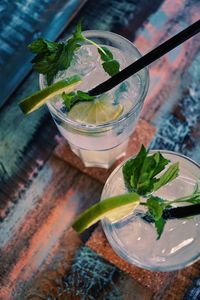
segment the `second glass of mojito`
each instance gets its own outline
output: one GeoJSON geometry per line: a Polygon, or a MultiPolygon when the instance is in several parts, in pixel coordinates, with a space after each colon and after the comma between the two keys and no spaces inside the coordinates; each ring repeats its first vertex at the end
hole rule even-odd
{"type": "MultiPolygon", "coordinates": [[[[156,231],[155,224],[144,218],[143,217],[147,210],[146,206],[139,204],[132,212],[120,219],[112,222],[105,217],[102,221],[102,225],[107,238],[114,251],[121,257],[130,263],[139,267],[153,271],[158,271],[167,272],[177,270],[188,266],[200,258],[200,215],[186,218],[176,218],[167,220],[162,234],[159,239],[156,231]]],[[[158,190],[154,195],[168,201],[172,201],[190,195],[199,189],[200,181],[200,166],[189,158],[178,153],[165,150],[160,150],[161,154],[172,163],[179,163],[180,170],[179,176],[158,190]]],[[[102,194],[101,200],[114,196],[127,193],[127,189],[125,185],[122,168],[126,162],[122,162],[112,173],[105,184],[102,194]]],[[[179,201],[174,206],[184,206],[189,203],[179,201]]],[[[150,151],[151,155],[157,151],[150,151]]],[[[143,198],[144,203],[148,198],[143,198]]]]}
{"type": "MultiPolygon", "coordinates": [[[[95,105],[83,105],[74,113],[68,113],[61,97],[57,97],[52,101],[47,104],[51,114],[61,134],[65,137],[69,144],[71,149],[82,161],[86,167],[94,167],[109,168],[116,160],[125,155],[130,135],[133,133],[137,123],[149,85],[149,75],[147,69],[143,69],[135,75],[113,89],[94,100],[95,105]],[[111,117],[109,121],[109,113],[111,117]]],[[[110,77],[102,68],[100,56],[96,47],[90,43],[90,44],[85,41],[78,51],[76,51],[73,61],[68,69],[64,71],[60,71],[54,79],[54,82],[78,74],[83,81],[77,86],[77,90],[88,91],[110,77]]],[[[85,37],[97,43],[102,47],[105,46],[112,52],[113,56],[120,64],[121,70],[142,56],[134,45],[126,39],[114,33],[103,31],[92,31],[83,32],[85,37]]],[[[45,88],[45,78],[42,74],[40,77],[40,87],[45,88]]]]}

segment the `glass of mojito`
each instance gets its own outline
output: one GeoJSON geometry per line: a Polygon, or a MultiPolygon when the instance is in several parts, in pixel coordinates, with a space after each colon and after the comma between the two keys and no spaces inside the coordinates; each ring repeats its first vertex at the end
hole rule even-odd
{"type": "MultiPolygon", "coordinates": [[[[86,167],[96,167],[109,168],[116,160],[125,155],[126,150],[129,138],[136,126],[149,85],[149,77],[148,70],[145,68],[124,82],[103,95],[96,97],[94,101],[88,102],[87,101],[77,104],[68,112],[61,96],[56,96],[54,100],[47,103],[50,112],[62,136],[66,138],[72,151],[80,158],[86,167]]],[[[59,71],[52,81],[55,82],[67,78],[76,74],[80,76],[82,81],[76,86],[77,90],[88,91],[110,77],[102,67],[102,63],[97,46],[86,40],[81,43],[81,47],[76,51],[72,62],[67,70],[59,71]]],[[[96,43],[102,47],[106,46],[112,53],[113,57],[120,63],[120,69],[123,69],[134,61],[141,57],[140,53],[134,45],[126,39],[114,33],[103,31],[95,31],[91,30],[82,32],[85,38],[96,43]]],[[[46,80],[44,75],[40,75],[40,86],[42,90],[46,85],[46,80]]]]}
{"type": "MultiPolygon", "coordinates": [[[[136,207],[122,218],[115,221],[107,218],[102,219],[102,225],[107,238],[114,251],[121,257],[132,264],[142,268],[157,271],[170,271],[180,269],[189,265],[199,258],[200,254],[200,216],[198,215],[188,218],[170,219],[164,224],[164,228],[159,238],[155,228],[155,223],[151,223],[150,219],[144,217],[147,211],[146,205],[141,205],[141,202],[145,202],[146,198],[140,201],[136,207]]],[[[161,199],[166,199],[171,202],[169,207],[173,207],[175,201],[177,206],[184,206],[190,203],[199,203],[200,166],[190,159],[180,154],[169,151],[161,150],[161,154],[172,163],[179,162],[179,175],[167,184],[163,186],[154,193],[154,199],[149,200],[150,207],[154,214],[159,214],[159,209],[163,203],[167,207],[161,199]],[[197,195],[190,198],[186,198],[189,195],[197,195]],[[160,203],[159,207],[154,204],[160,203]]],[[[103,190],[101,200],[123,194],[127,193],[127,188],[123,173],[123,166],[127,163],[123,161],[113,172],[108,179],[103,190]]],[[[156,151],[150,151],[149,155],[153,155],[156,151]]]]}

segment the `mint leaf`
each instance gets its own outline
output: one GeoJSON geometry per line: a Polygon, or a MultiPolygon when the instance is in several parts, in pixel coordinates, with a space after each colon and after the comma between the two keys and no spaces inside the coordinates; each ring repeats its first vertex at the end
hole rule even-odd
{"type": "Polygon", "coordinates": [[[159,178],[156,177],[160,172],[164,170],[165,166],[170,162],[166,159],[158,152],[153,154],[147,157],[148,151],[142,146],[140,151],[137,156],[133,159],[127,161],[123,167],[123,174],[126,187],[130,191],[134,191],[141,195],[147,195],[152,192],[156,190],[162,186],[178,176],[178,168],[177,163],[175,166],[171,167],[159,178]]]}
{"type": "Polygon", "coordinates": [[[157,181],[156,183],[155,181],[154,187],[154,191],[158,190],[160,188],[168,183],[177,177],[179,172],[179,164],[178,162],[173,164],[167,169],[167,170],[157,181]]]}
{"type": "Polygon", "coordinates": [[[166,202],[162,199],[158,197],[152,196],[147,200],[146,204],[148,208],[149,212],[149,213],[152,217],[154,221],[158,236],[157,235],[157,239],[159,239],[164,229],[165,224],[166,222],[163,218],[163,212],[166,207],[169,207],[169,203],[166,202]]]}
{"type": "Polygon", "coordinates": [[[146,151],[145,147],[142,145],[140,150],[137,156],[133,159],[129,159],[124,165],[122,169],[124,180],[126,186],[129,192],[138,190],[137,189],[137,183],[139,179],[140,175],[140,172],[143,165],[144,161],[147,156],[148,151],[146,151]]]}
{"type": "Polygon", "coordinates": [[[66,94],[64,91],[62,94],[62,98],[65,105],[69,112],[70,108],[71,110],[72,102],[73,104],[76,100],[76,94],[77,93],[73,92],[66,94]]]}
{"type": "Polygon", "coordinates": [[[157,231],[158,237],[157,235],[157,240],[160,239],[161,235],[163,232],[166,221],[162,218],[161,218],[157,220],[155,220],[155,226],[157,231]]]}
{"type": "Polygon", "coordinates": [[[94,100],[95,97],[94,96],[90,96],[87,92],[85,92],[78,90],[77,93],[78,98],[81,100],[89,101],[94,100]]]}
{"type": "Polygon", "coordinates": [[[73,106],[79,102],[87,101],[91,101],[94,100],[94,97],[90,96],[88,93],[81,91],[76,91],[78,92],[73,92],[66,94],[64,91],[62,94],[62,98],[65,105],[68,110],[69,111],[73,106]]]}
{"type": "Polygon", "coordinates": [[[109,60],[111,61],[107,61],[102,64],[102,65],[104,69],[111,77],[118,73],[119,72],[119,68],[120,66],[118,61],[116,60],[109,60]]]}
{"type": "Polygon", "coordinates": [[[36,54],[32,61],[33,67],[36,71],[42,74],[46,75],[48,86],[52,83],[54,77],[58,71],[67,69],[70,65],[73,59],[74,53],[81,47],[80,42],[84,41],[84,38],[81,32],[81,24],[80,21],[77,25],[76,29],[71,38],[67,42],[66,44],[62,42],[51,42],[47,40],[43,39],[39,39],[35,41],[28,45],[28,49],[32,52],[36,54]]]}
{"type": "Polygon", "coordinates": [[[77,24],[75,31],[73,34],[74,39],[80,42],[84,41],[85,39],[85,38],[82,33],[82,21],[80,20],[77,24]]]}
{"type": "Polygon", "coordinates": [[[47,49],[47,45],[46,43],[47,41],[40,38],[41,39],[38,39],[34,41],[26,47],[30,50],[30,51],[37,54],[42,53],[45,51],[47,51],[48,47],[47,49]]]}
{"type": "Polygon", "coordinates": [[[111,51],[106,47],[100,47],[102,48],[98,48],[98,51],[101,57],[102,61],[106,62],[107,61],[113,60],[113,55],[111,51]]]}
{"type": "MultiPolygon", "coordinates": [[[[69,67],[73,59],[75,52],[80,48],[82,41],[87,41],[96,46],[101,56],[103,63],[102,65],[105,71],[111,76],[112,76],[119,72],[120,65],[119,65],[118,61],[114,60],[112,52],[107,48],[98,46],[96,43],[88,39],[83,36],[82,31],[81,21],[79,21],[73,34],[71,38],[66,43],[62,42],[52,42],[41,38],[34,41],[29,45],[28,44],[28,49],[35,54],[36,54],[32,61],[33,67],[36,71],[46,76],[48,86],[52,83],[54,76],[59,72],[57,71],[65,70],[69,67]]],[[[65,96],[64,94],[64,98],[67,99],[65,96]]],[[[68,100],[65,102],[68,103],[68,100]]]]}
{"type": "Polygon", "coordinates": [[[113,76],[119,72],[120,66],[119,62],[117,60],[113,59],[113,55],[111,51],[106,47],[101,47],[97,49],[100,55],[103,62],[102,65],[105,71],[111,76],[113,76]]]}
{"type": "Polygon", "coordinates": [[[155,220],[159,220],[162,216],[164,207],[163,200],[161,198],[152,196],[153,197],[148,198],[147,202],[146,203],[147,206],[149,210],[149,212],[154,219],[155,220]]]}
{"type": "Polygon", "coordinates": [[[155,176],[160,173],[160,172],[164,170],[165,166],[170,162],[168,159],[164,158],[162,154],[160,152],[156,152],[153,156],[154,159],[156,163],[156,165],[153,172],[153,176],[155,176]]]}
{"type": "MultiPolygon", "coordinates": [[[[148,209],[148,211],[144,217],[143,217],[146,222],[154,222],[156,229],[158,234],[157,239],[159,239],[164,229],[164,228],[166,221],[170,216],[170,208],[172,208],[172,204],[179,203],[185,203],[200,204],[200,191],[198,187],[197,185],[197,187],[192,194],[184,197],[178,198],[174,200],[168,201],[161,198],[154,196],[149,197],[146,202],[140,202],[141,205],[145,205],[148,209]]],[[[187,210],[187,206],[185,206],[185,210],[187,210]]]]}
{"type": "Polygon", "coordinates": [[[160,179],[155,178],[160,172],[164,170],[165,166],[169,163],[169,160],[165,159],[161,154],[162,153],[158,152],[154,154],[145,158],[142,168],[141,167],[140,177],[138,181],[137,186],[138,193],[140,193],[144,195],[149,193],[155,191],[155,186],[160,179]]]}

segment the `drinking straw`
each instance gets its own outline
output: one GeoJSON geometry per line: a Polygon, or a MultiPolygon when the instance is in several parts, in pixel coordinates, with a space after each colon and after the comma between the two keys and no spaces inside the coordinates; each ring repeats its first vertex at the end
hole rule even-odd
{"type": "Polygon", "coordinates": [[[179,207],[167,209],[164,210],[163,214],[163,218],[166,219],[182,218],[189,217],[200,214],[200,204],[193,204],[195,205],[190,205],[179,207]]]}
{"type": "MultiPolygon", "coordinates": [[[[195,204],[193,205],[189,205],[180,207],[164,209],[163,214],[162,216],[164,220],[172,219],[176,219],[190,217],[196,215],[200,215],[200,204],[195,204]]],[[[148,222],[153,222],[153,218],[150,215],[146,214],[142,216],[142,219],[148,222]]]]}
{"type": "Polygon", "coordinates": [[[200,29],[200,20],[199,20],[194,23],[182,31],[166,41],[148,53],[143,56],[133,63],[115,75],[97,86],[89,91],[89,95],[94,96],[104,93],[113,88],[117,85],[136,73],[147,66],[161,57],[187,40],[198,33],[199,33],[200,29]]]}

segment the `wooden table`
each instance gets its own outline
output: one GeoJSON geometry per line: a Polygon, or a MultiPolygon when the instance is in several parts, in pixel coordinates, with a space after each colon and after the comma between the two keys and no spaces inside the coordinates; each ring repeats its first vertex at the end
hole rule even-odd
{"type": "MultiPolygon", "coordinates": [[[[86,169],[70,152],[57,130],[45,107],[25,118],[18,107],[18,100],[38,89],[38,76],[32,71],[0,111],[0,300],[17,299],[140,299],[181,299],[194,278],[200,275],[198,262],[190,267],[178,272],[166,273],[152,273],[129,265],[115,256],[108,244],[99,226],[79,236],[71,229],[70,225],[77,215],[91,205],[99,200],[103,185],[109,173],[98,169],[86,169]]],[[[200,163],[200,100],[199,38],[198,35],[150,66],[151,85],[137,129],[131,140],[129,154],[134,154],[142,143],[156,149],[166,149],[182,152],[200,163]]],[[[89,0],[63,34],[64,36],[70,31],[79,18],[83,15],[85,29],[98,29],[114,31],[130,39],[144,53],[160,43],[170,36],[198,19],[199,4],[195,1],[186,0],[182,1],[162,0],[149,1],[107,0],[95,1],[89,0]]]]}

